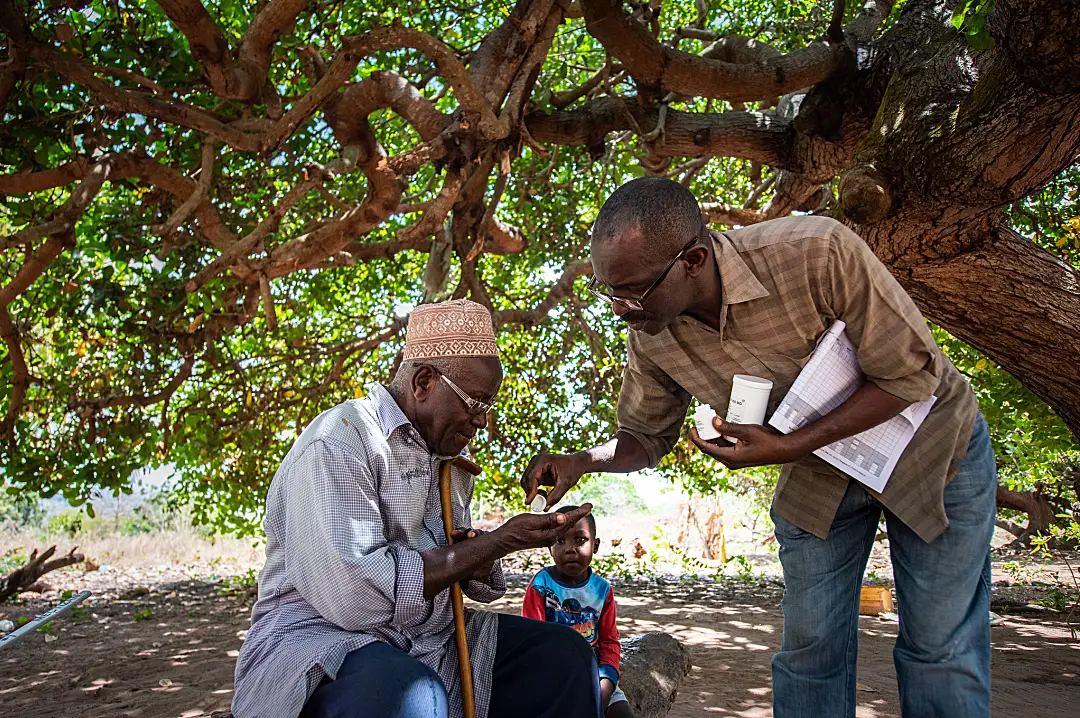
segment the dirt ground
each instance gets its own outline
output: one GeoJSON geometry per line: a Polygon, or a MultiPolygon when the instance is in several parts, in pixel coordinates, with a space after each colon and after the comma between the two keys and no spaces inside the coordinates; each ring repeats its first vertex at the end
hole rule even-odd
{"type": "MultiPolygon", "coordinates": [[[[194,580],[184,571],[163,567],[148,571],[118,569],[102,574],[53,574],[55,589],[87,588],[95,592],[95,602],[78,615],[58,621],[47,634],[35,634],[0,652],[0,705],[4,716],[55,718],[59,716],[189,718],[228,708],[231,699],[233,667],[248,624],[253,587],[227,579],[194,580]]],[[[661,630],[677,637],[689,647],[694,665],[671,712],[672,718],[711,715],[755,717],[771,715],[770,657],[781,641],[780,586],[768,579],[751,583],[655,581],[617,584],[622,635],[661,630]]],[[[1025,718],[1074,715],[1080,703],[1080,644],[1071,637],[1062,614],[996,594],[995,610],[1006,616],[1004,625],[993,627],[994,716],[1025,718]]],[[[891,654],[897,624],[863,616],[860,623],[859,718],[899,716],[891,654]]],[[[0,609],[9,618],[35,615],[56,602],[55,595],[0,609]]],[[[512,612],[519,606],[523,586],[519,580],[496,609],[512,612]]]]}

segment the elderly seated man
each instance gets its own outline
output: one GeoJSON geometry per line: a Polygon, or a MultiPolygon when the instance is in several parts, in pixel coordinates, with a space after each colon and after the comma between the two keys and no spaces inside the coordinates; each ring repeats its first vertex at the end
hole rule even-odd
{"type": "MultiPolygon", "coordinates": [[[[458,581],[472,599],[486,603],[501,597],[506,587],[499,560],[512,551],[550,545],[589,511],[588,505],[571,514],[518,515],[488,534],[470,529],[471,475],[455,466],[452,476],[453,514],[459,542],[447,547],[441,518],[438,475],[442,461],[460,455],[478,430],[483,429],[502,379],[490,314],[482,305],[460,300],[418,307],[410,318],[402,364],[389,386],[371,385],[365,398],[347,401],[319,415],[296,441],[277,472],[267,495],[266,558],[250,630],[237,661],[233,713],[238,718],[355,717],[388,718],[444,718],[463,715],[449,586],[458,581]]],[[[600,716],[597,670],[588,642],[569,628],[491,612],[469,612],[467,624],[477,718],[547,716],[568,718],[600,716]]]]}

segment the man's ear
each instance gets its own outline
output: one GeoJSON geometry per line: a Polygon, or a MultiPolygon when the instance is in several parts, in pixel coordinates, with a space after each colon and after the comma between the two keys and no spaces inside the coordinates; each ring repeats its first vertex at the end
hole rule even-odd
{"type": "Polygon", "coordinates": [[[703,246],[693,248],[684,256],[684,260],[688,263],[687,274],[692,277],[700,275],[707,265],[711,255],[709,249],[703,246]]]}
{"type": "Polygon", "coordinates": [[[435,390],[438,379],[437,373],[429,366],[423,365],[412,375],[411,388],[414,398],[419,402],[425,401],[435,390]]]}
{"type": "Polygon", "coordinates": [[[599,550],[600,543],[600,539],[599,538],[595,538],[593,539],[594,547],[593,545],[594,552],[599,550]]]}

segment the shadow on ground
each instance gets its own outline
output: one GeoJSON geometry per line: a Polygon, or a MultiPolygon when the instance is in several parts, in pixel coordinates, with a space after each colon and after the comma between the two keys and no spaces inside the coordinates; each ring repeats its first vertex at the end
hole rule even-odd
{"type": "MultiPolygon", "coordinates": [[[[93,606],[76,620],[58,622],[49,634],[36,634],[0,653],[0,702],[6,715],[34,718],[81,717],[191,718],[226,709],[231,699],[233,666],[247,627],[252,594],[249,587],[227,587],[220,583],[191,582],[158,586],[93,606]]],[[[661,630],[678,638],[688,646],[694,665],[670,714],[674,718],[710,715],[752,717],[771,715],[770,658],[781,639],[780,588],[774,584],[669,583],[616,586],[622,635],[661,630]]],[[[994,715],[999,718],[1069,715],[1080,705],[1080,644],[1071,638],[1061,613],[1008,615],[1006,625],[994,627],[994,715]]],[[[899,716],[891,653],[897,625],[865,617],[860,621],[859,718],[899,716]]],[[[522,586],[518,583],[495,609],[514,613],[520,604],[522,586]]],[[[14,615],[33,615],[45,609],[43,604],[28,604],[8,611],[14,615]]]]}

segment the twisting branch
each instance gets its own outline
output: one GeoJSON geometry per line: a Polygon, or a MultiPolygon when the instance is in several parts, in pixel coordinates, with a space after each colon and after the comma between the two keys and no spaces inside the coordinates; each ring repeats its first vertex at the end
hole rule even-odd
{"type": "MultiPolygon", "coordinates": [[[[770,114],[750,112],[696,113],[666,110],[663,136],[650,146],[650,152],[662,157],[726,156],[757,161],[775,167],[788,167],[787,136],[790,120],[770,114]]],[[[606,133],[617,131],[659,127],[659,108],[646,107],[619,97],[601,97],[573,110],[556,111],[549,114],[537,112],[526,117],[526,126],[537,141],[568,145],[585,145],[602,150],[606,133]]]]}
{"type": "Polygon", "coordinates": [[[95,413],[107,408],[123,406],[133,406],[144,407],[159,403],[171,397],[192,374],[195,359],[194,355],[188,355],[184,360],[177,374],[159,391],[150,395],[130,395],[111,397],[94,400],[73,400],[70,406],[72,410],[81,410],[95,413]]]}
{"type": "MultiPolygon", "coordinates": [[[[428,237],[441,230],[443,223],[459,196],[464,182],[464,175],[459,171],[448,171],[442,188],[437,196],[430,204],[420,219],[414,224],[398,230],[395,235],[398,242],[405,242],[428,237]]],[[[360,247],[371,246],[359,244],[360,247]]]]}
{"type": "Polygon", "coordinates": [[[747,226],[761,221],[765,218],[757,210],[740,208],[720,203],[703,203],[701,207],[703,216],[706,222],[734,226],[747,226]]]}
{"type": "Polygon", "coordinates": [[[375,52],[392,49],[409,48],[421,51],[435,62],[443,79],[454,88],[460,105],[466,116],[478,119],[481,136],[490,140],[507,136],[508,130],[498,119],[481,94],[469,79],[467,70],[451,49],[437,39],[425,33],[396,25],[388,27],[378,27],[363,35],[344,37],[342,49],[331,64],[326,73],[311,90],[302,97],[274,126],[263,139],[262,147],[268,151],[276,148],[300,126],[334,93],[347,81],[363,58],[375,52]]]}
{"type": "Polygon", "coordinates": [[[841,68],[846,59],[847,49],[844,45],[815,41],[801,49],[766,62],[744,65],[715,61],[664,46],[621,8],[618,0],[581,0],[587,30],[603,44],[605,49],[621,61],[640,86],[656,91],[673,91],[685,96],[699,96],[732,101],[746,101],[781,95],[796,89],[816,84],[841,68]]]}
{"type": "Polygon", "coordinates": [[[526,327],[534,326],[544,320],[553,308],[557,305],[573,291],[573,285],[578,277],[592,273],[592,266],[589,260],[580,260],[571,263],[566,266],[560,279],[551,287],[546,297],[542,300],[532,309],[501,310],[494,313],[493,320],[496,327],[506,324],[519,324],[526,327]]]}
{"type": "Polygon", "coordinates": [[[598,70],[583,83],[577,87],[563,92],[552,92],[549,104],[558,109],[562,109],[583,97],[613,75],[617,76],[624,70],[621,64],[608,62],[602,68],[598,70]]]}
{"type": "Polygon", "coordinates": [[[199,204],[206,200],[212,183],[214,163],[214,142],[203,142],[201,149],[200,175],[195,188],[188,199],[187,198],[158,230],[168,240],[191,214],[199,204]]]}
{"type": "Polygon", "coordinates": [[[293,206],[317,185],[321,184],[321,177],[312,176],[292,187],[283,198],[249,234],[237,241],[209,264],[201,269],[186,285],[186,291],[191,292],[196,291],[227,268],[246,257],[272,233],[276,231],[283,218],[293,206]]]}
{"type": "Polygon", "coordinates": [[[260,147],[258,135],[246,133],[222,122],[212,113],[197,107],[174,100],[164,100],[131,90],[116,87],[98,78],[92,67],[43,43],[29,40],[23,44],[26,51],[48,68],[81,85],[94,94],[100,102],[119,112],[139,114],[166,122],[202,132],[231,146],[244,151],[257,151],[260,147]]]}
{"type": "Polygon", "coordinates": [[[432,140],[440,134],[450,122],[451,118],[435,109],[434,105],[403,77],[395,72],[381,70],[374,72],[359,82],[349,86],[338,96],[331,98],[324,107],[325,112],[333,117],[330,121],[337,133],[355,134],[354,125],[367,122],[368,115],[380,109],[389,108],[404,119],[414,128],[424,141],[432,140]]]}
{"type": "MultiPolygon", "coordinates": [[[[68,235],[72,232],[77,222],[109,176],[117,156],[110,154],[97,163],[88,173],[76,189],[72,191],[66,202],[52,213],[47,221],[39,225],[15,233],[6,237],[0,237],[0,251],[12,247],[25,245],[43,236],[68,235]]],[[[10,302],[10,298],[1,302],[10,302]]],[[[0,297],[5,294],[0,290],[0,297]]],[[[25,290],[24,286],[18,293],[25,290]]]]}
{"type": "Polygon", "coordinates": [[[30,374],[21,345],[21,336],[14,323],[7,309],[6,305],[0,304],[0,335],[3,339],[7,347],[7,358],[11,363],[12,367],[11,390],[6,414],[0,421],[0,436],[5,436],[10,440],[14,440],[14,426],[30,383],[30,374]]]}

